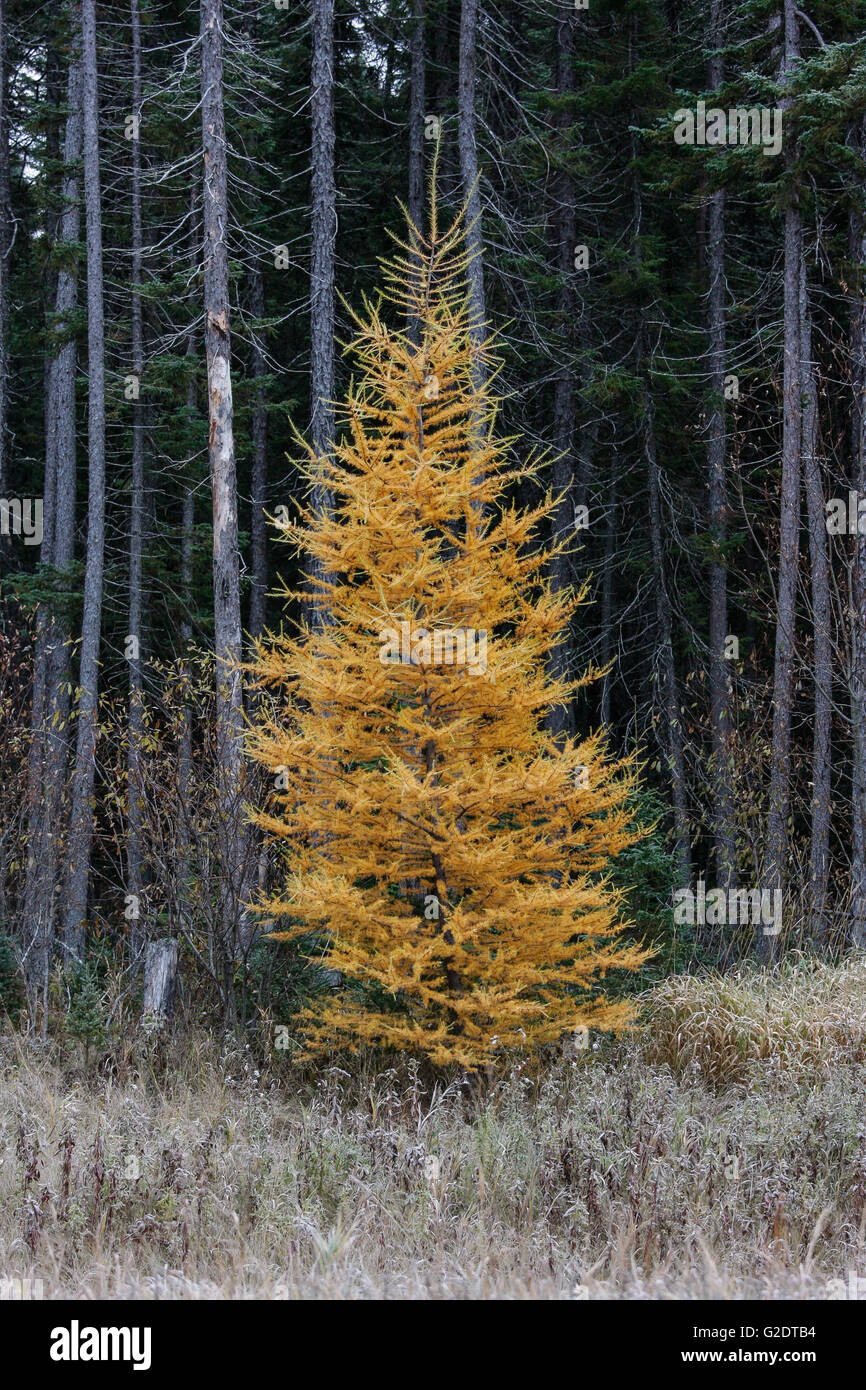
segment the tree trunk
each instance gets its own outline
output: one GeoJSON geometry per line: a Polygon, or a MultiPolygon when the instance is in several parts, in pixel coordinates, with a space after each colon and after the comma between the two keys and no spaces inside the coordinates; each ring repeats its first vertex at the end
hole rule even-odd
{"type": "Polygon", "coordinates": [[[80,659],[77,738],[68,841],[64,949],[67,961],[83,961],[93,820],[92,802],[98,729],[98,685],[103,579],[105,486],[105,405],[102,231],[99,150],[99,106],[96,47],[95,0],[82,0],[83,142],[87,262],[88,351],[88,528],[80,659]]]}
{"type": "Polygon", "coordinates": [[[229,312],[227,154],[223,98],[223,0],[201,0],[201,69],[204,178],[203,199],[205,330],[208,388],[210,472],[213,502],[213,562],[218,780],[221,807],[220,886],[224,962],[228,977],[239,952],[245,948],[243,794],[243,712],[240,664],[242,657],[236,464],[233,431],[233,409],[229,312]]]}
{"type": "MultiPolygon", "coordinates": [[[[337,224],[335,174],[334,69],[334,0],[313,0],[311,89],[312,123],[312,173],[311,196],[312,232],[311,263],[311,415],[310,440],[318,459],[330,454],[334,436],[334,405],[335,251],[337,224]]],[[[309,572],[311,584],[307,618],[312,625],[326,621],[326,612],[314,581],[327,579],[317,562],[311,561],[309,572]]],[[[312,506],[315,514],[324,515],[333,511],[333,499],[325,485],[317,485],[312,492],[312,506]]]]}
{"type": "MultiPolygon", "coordinates": [[[[425,104],[430,103],[428,113],[438,116],[443,125],[457,98],[456,80],[459,70],[460,0],[437,0],[437,4],[431,10],[431,22],[435,24],[432,40],[433,55],[431,69],[427,76],[433,99],[425,96],[425,104]]],[[[443,129],[438,168],[438,187],[440,191],[440,201],[443,206],[460,195],[461,181],[453,155],[451,142],[445,139],[443,129]]]]}
{"type": "MultiPolygon", "coordinates": [[[[737,858],[729,698],[729,666],[724,653],[728,631],[727,568],[724,552],[727,517],[727,487],[726,464],[727,440],[725,408],[726,322],[725,190],[718,190],[710,197],[708,249],[709,290],[708,299],[708,383],[710,394],[708,453],[708,495],[709,527],[713,553],[710,569],[709,626],[710,666],[710,712],[711,728],[714,844],[717,886],[728,889],[736,885],[737,858]]],[[[711,91],[719,91],[723,80],[722,56],[716,53],[710,61],[709,84],[711,91]]],[[[714,46],[722,46],[722,0],[714,0],[712,21],[714,46]]]]}
{"type": "MultiPolygon", "coordinates": [[[[661,691],[661,708],[658,715],[665,722],[659,741],[671,780],[674,816],[674,842],[679,886],[685,888],[691,885],[691,838],[688,819],[684,743],[674,654],[672,613],[666,575],[662,505],[661,470],[658,462],[652,400],[644,375],[651,363],[645,364],[645,318],[642,314],[637,328],[634,353],[636,373],[642,377],[642,433],[648,480],[651,559],[658,636],[656,672],[661,691]]],[[[642,262],[642,250],[639,235],[642,219],[642,196],[637,174],[632,173],[633,224],[635,229],[634,262],[639,269],[642,262]]],[[[633,47],[637,32],[637,19],[633,18],[628,68],[631,72],[633,47]]],[[[632,135],[631,144],[633,169],[637,160],[636,136],[632,135]]]]}
{"type": "MultiPolygon", "coordinates": [[[[47,984],[53,946],[57,904],[58,853],[69,749],[70,652],[67,622],[49,611],[44,632],[45,670],[41,728],[34,722],[33,756],[38,760],[36,800],[32,800],[28,834],[29,855],[25,891],[25,927],[31,936],[33,957],[27,976],[36,994],[43,995],[43,1030],[47,1022],[47,984]]],[[[43,517],[43,561],[62,573],[69,570],[74,560],[76,480],[75,401],[76,348],[71,321],[77,305],[78,266],[73,256],[63,255],[57,278],[53,323],[49,337],[49,391],[46,446],[46,504],[43,517]]],[[[77,47],[70,56],[67,86],[67,113],[64,141],[63,211],[58,232],[62,244],[76,247],[80,237],[80,205],[76,168],[81,152],[81,68],[77,47]]],[[[34,721],[41,712],[34,708],[34,721]]]]}
{"type": "MultiPolygon", "coordinates": [[[[617,496],[617,475],[614,465],[606,502],[606,520],[601,592],[600,634],[602,669],[610,667],[615,654],[613,642],[614,632],[613,612],[616,544],[618,529],[617,496]]],[[[611,694],[615,670],[610,668],[602,678],[600,705],[600,721],[603,727],[608,728],[611,721],[611,694]]]]}
{"type": "MultiPolygon", "coordinates": [[[[852,781],[853,823],[851,874],[851,942],[860,949],[866,948],[866,533],[854,536],[851,565],[850,662],[850,697],[853,755],[852,781]]],[[[857,286],[851,302],[852,409],[853,419],[852,442],[853,465],[850,485],[862,499],[866,495],[866,285],[862,268],[866,263],[866,218],[856,203],[851,216],[850,243],[851,260],[857,267],[857,286]]],[[[854,142],[866,167],[866,118],[862,118],[854,142]]]]}
{"type": "Polygon", "coordinates": [[[426,75],[425,52],[425,0],[413,0],[412,9],[413,21],[410,48],[411,63],[410,86],[408,211],[413,224],[422,229],[425,212],[424,181],[425,107],[425,83],[426,75]]]}
{"type": "MultiPolygon", "coordinates": [[[[265,511],[267,490],[267,412],[264,382],[267,372],[258,323],[264,318],[264,291],[262,270],[258,264],[253,264],[248,271],[248,306],[253,322],[250,329],[251,339],[252,375],[256,385],[252,421],[251,534],[251,588],[249,612],[249,634],[251,644],[261,637],[265,627],[268,575],[267,532],[265,511]]],[[[268,848],[265,838],[254,827],[248,827],[247,834],[251,854],[253,842],[258,844],[259,888],[266,882],[268,848]]],[[[250,715],[254,717],[259,697],[256,691],[249,696],[250,715]]]]}
{"type": "MultiPolygon", "coordinates": [[[[48,605],[37,612],[30,745],[28,752],[28,852],[23,901],[22,936],[24,970],[31,1016],[34,1025],[41,1002],[43,1034],[47,1027],[46,995],[54,935],[54,885],[60,797],[65,769],[67,710],[58,707],[57,647],[60,643],[65,654],[65,637],[48,605]]],[[[58,494],[58,441],[65,435],[71,441],[73,504],[75,477],[74,442],[74,395],[72,419],[59,429],[57,415],[57,333],[62,324],[70,286],[75,304],[75,274],[64,264],[64,269],[46,281],[46,341],[44,365],[44,431],[45,465],[43,495],[43,536],[39,562],[47,567],[55,564],[58,494]]],[[[79,239],[79,218],[76,183],[69,170],[80,154],[80,68],[75,51],[70,59],[67,83],[67,119],[63,155],[66,172],[60,183],[65,211],[47,219],[47,233],[53,242],[79,239]]],[[[60,105],[60,86],[56,48],[50,43],[47,56],[46,96],[50,105],[60,105]]],[[[60,159],[60,139],[53,125],[47,138],[50,158],[60,159]]],[[[60,351],[73,354],[70,378],[74,371],[74,344],[66,343],[60,351]]]]}
{"type": "MultiPolygon", "coordinates": [[[[476,48],[478,21],[478,0],[461,0],[458,84],[458,143],[463,196],[466,209],[466,244],[469,260],[467,273],[469,293],[470,332],[473,342],[480,345],[486,338],[486,307],[484,283],[482,226],[476,132],[476,48]]],[[[476,361],[473,373],[476,389],[484,385],[486,373],[480,358],[476,361]]]]}
{"type": "MultiPolygon", "coordinates": [[[[790,799],[790,743],[794,674],[795,620],[799,557],[801,416],[801,386],[800,285],[802,250],[802,231],[797,189],[793,188],[785,216],[784,275],[784,345],[783,428],[779,566],[773,700],[773,719],[768,822],[763,889],[784,891],[790,799]]],[[[799,27],[794,0],[784,0],[784,50],[780,68],[780,79],[788,78],[799,55],[799,27]]],[[[757,947],[759,958],[766,962],[775,958],[778,939],[759,929],[757,947]]]]}
{"type": "Polygon", "coordinates": [[[253,642],[264,632],[266,612],[268,572],[266,507],[267,493],[267,408],[264,383],[267,371],[262,345],[260,323],[264,316],[264,288],[261,267],[256,264],[250,268],[248,276],[248,305],[253,323],[251,327],[251,358],[252,376],[256,383],[252,421],[251,530],[251,589],[249,611],[249,634],[253,642]]]}
{"type": "MultiPolygon", "coordinates": [[[[145,474],[145,426],[141,401],[137,393],[132,405],[132,467],[130,509],[128,638],[133,640],[127,656],[129,668],[129,699],[127,869],[126,893],[134,898],[136,913],[130,924],[129,951],[133,961],[139,956],[145,933],[145,924],[139,914],[142,894],[142,821],[144,793],[141,763],[142,756],[143,706],[141,647],[143,642],[142,623],[142,562],[145,474]]],[[[132,232],[132,298],[131,303],[132,371],[140,390],[144,365],[142,305],[140,290],[142,281],[142,223],[140,141],[136,129],[132,141],[131,216],[132,232]]],[[[138,0],[131,0],[132,58],[132,112],[137,121],[141,115],[141,44],[138,0]]]]}
{"type": "MultiPolygon", "coordinates": [[[[179,626],[181,646],[181,674],[183,694],[182,722],[179,737],[177,774],[178,792],[178,914],[185,927],[192,919],[191,891],[191,832],[195,827],[193,798],[191,794],[193,763],[193,707],[191,697],[192,673],[190,655],[193,627],[191,619],[193,596],[192,591],[195,518],[195,494],[193,481],[187,478],[183,483],[180,565],[182,616],[179,626]]],[[[197,347],[196,334],[191,328],[187,340],[188,377],[186,403],[188,417],[192,420],[196,414],[197,394],[195,363],[197,347]]],[[[194,186],[190,196],[190,282],[194,279],[198,269],[198,237],[197,192],[194,186]]]]}
{"type": "MultiPolygon", "coordinates": [[[[409,117],[409,152],[408,211],[411,225],[423,233],[425,216],[424,191],[425,99],[425,0],[413,0],[413,22],[411,42],[411,63],[409,117]]],[[[410,312],[407,326],[410,339],[416,346],[420,346],[420,326],[416,316],[410,312]]],[[[416,255],[412,262],[419,262],[416,255]]]]}
{"type": "MultiPolygon", "coordinates": [[[[266,507],[267,495],[267,443],[268,423],[265,381],[267,374],[263,343],[264,295],[264,278],[260,261],[254,257],[247,269],[247,306],[250,317],[250,370],[255,387],[251,427],[252,449],[250,539],[250,559],[251,583],[248,618],[248,627],[251,644],[261,637],[265,625],[267,601],[268,568],[266,507]]],[[[255,47],[257,33],[255,0],[244,0],[244,31],[251,49],[255,47]]],[[[255,96],[251,91],[245,105],[251,118],[255,114],[255,96]]]]}
{"type": "MultiPolygon", "coordinates": [[[[554,212],[555,258],[557,281],[555,350],[559,364],[555,375],[553,411],[553,493],[558,500],[551,521],[553,544],[573,547],[575,540],[575,471],[574,444],[576,417],[572,332],[576,313],[574,254],[576,235],[575,188],[567,165],[573,116],[568,102],[574,91],[573,53],[575,21],[573,12],[561,10],[557,34],[557,89],[558,105],[556,123],[559,136],[556,155],[562,166],[555,184],[556,207],[554,212]]],[[[553,680],[566,681],[574,676],[574,645],[570,625],[551,652],[550,673],[553,680]]],[[[561,552],[550,557],[550,583],[554,594],[569,588],[573,580],[573,558],[569,552],[561,552]]],[[[562,737],[575,733],[575,714],[573,700],[553,708],[546,722],[552,734],[562,737]]]]}
{"type": "Polygon", "coordinates": [[[812,358],[812,332],[805,259],[802,263],[800,309],[802,344],[802,453],[809,533],[815,693],[815,707],[813,737],[810,872],[811,935],[819,942],[825,941],[828,926],[827,911],[831,809],[832,647],[830,573],[821,463],[818,452],[819,426],[815,367],[812,358]]]}
{"type": "Polygon", "coordinates": [[[9,287],[10,255],[13,237],[13,223],[10,190],[9,159],[8,70],[8,0],[0,0],[0,498],[8,495],[7,426],[10,364],[9,345],[9,287]]]}
{"type": "MultiPolygon", "coordinates": [[[[191,872],[190,862],[192,807],[190,796],[193,756],[193,709],[189,693],[192,675],[188,654],[188,650],[192,637],[192,624],[185,615],[180,625],[182,650],[183,709],[178,751],[178,892],[180,916],[187,924],[191,916],[190,900],[191,872]]],[[[181,591],[185,614],[189,612],[192,598],[193,550],[195,507],[193,486],[188,482],[184,488],[182,518],[181,549],[181,591]]],[[[191,382],[189,395],[195,402],[195,385],[191,382]]]]}
{"type": "Polygon", "coordinates": [[[658,671],[662,694],[662,714],[666,728],[662,743],[665,749],[673,796],[675,847],[679,885],[684,888],[689,886],[691,877],[691,845],[687,806],[684,744],[673,647],[671,609],[665,570],[661,502],[661,476],[657,458],[652,407],[646,392],[644,402],[644,439],[649,485],[649,521],[658,631],[658,671]]]}

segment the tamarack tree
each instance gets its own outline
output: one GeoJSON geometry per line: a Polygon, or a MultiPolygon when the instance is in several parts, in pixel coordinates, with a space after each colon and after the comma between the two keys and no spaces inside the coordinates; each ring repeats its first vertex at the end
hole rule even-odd
{"type": "Polygon", "coordinates": [[[383,265],[384,287],[376,304],[365,301],[352,348],[360,369],[347,394],[339,436],[326,458],[306,449],[310,490],[326,488],[335,500],[332,514],[311,508],[280,528],[284,539],[316,560],[316,597],[330,620],[262,638],[248,668],[253,685],[273,691],[249,735],[249,754],[271,772],[278,790],[253,819],[283,849],[285,886],[263,909],[289,924],[271,939],[303,942],[341,976],[340,989],[310,1003],[299,1019],[306,1056],[369,1044],[405,1049],[472,1070],[491,1063],[511,1048],[542,1045],[580,1028],[619,1030],[631,1020],[630,1005],[605,999],[599,984],[610,967],[636,969],[649,953],[619,937],[619,900],[607,877],[612,858],[637,839],[628,807],[637,772],[631,759],[611,760],[600,731],[582,740],[548,733],[543,716],[597,673],[566,684],[548,672],[550,649],[584,595],[550,589],[549,550],[538,539],[557,499],[521,512],[508,502],[509,489],[538,467],[537,459],[514,467],[506,457],[515,440],[496,440],[492,372],[478,370],[479,353],[492,364],[492,339],[478,340],[468,296],[465,213],[444,233],[436,226],[435,173],[428,236],[409,223],[409,243],[383,265]],[[403,331],[388,328],[382,314],[387,303],[399,307],[403,331]]]}

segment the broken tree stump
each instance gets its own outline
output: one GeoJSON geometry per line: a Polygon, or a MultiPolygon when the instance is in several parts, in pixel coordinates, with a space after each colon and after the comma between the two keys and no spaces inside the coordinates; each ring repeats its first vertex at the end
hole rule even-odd
{"type": "Polygon", "coordinates": [[[178,949],[176,940],[164,938],[149,943],[146,948],[144,974],[144,992],[142,1010],[142,1022],[149,1026],[170,1024],[173,1017],[177,973],[178,949]]]}

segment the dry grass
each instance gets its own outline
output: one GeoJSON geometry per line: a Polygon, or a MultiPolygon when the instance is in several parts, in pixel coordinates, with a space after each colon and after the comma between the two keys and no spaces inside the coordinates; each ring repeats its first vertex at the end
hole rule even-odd
{"type": "Polygon", "coordinates": [[[4,1038],[0,1059],[0,1274],[42,1278],[46,1296],[229,1297],[574,1297],[578,1282],[595,1298],[828,1297],[827,1281],[866,1271],[866,1135],[862,1039],[853,1040],[866,1006],[866,971],[852,964],[840,969],[800,967],[769,980],[743,974],[724,981],[671,980],[649,997],[649,1027],[624,1042],[555,1061],[533,1076],[523,1065],[479,1098],[459,1081],[426,1091],[413,1068],[348,1073],[335,1067],[302,1087],[279,1064],[258,1065],[250,1054],[196,1039],[159,1064],[144,1060],[117,1076],[85,1075],[60,1054],[4,1038]]]}
{"type": "Polygon", "coordinates": [[[792,1075],[817,1078],[842,1065],[866,1063],[866,961],[854,958],[835,968],[806,957],[763,974],[748,970],[703,978],[671,976],[649,996],[649,1018],[643,1040],[643,1053],[648,1062],[669,1065],[678,1076],[695,1069],[710,1083],[717,1085],[747,1081],[755,1062],[765,1062],[792,1075]]]}

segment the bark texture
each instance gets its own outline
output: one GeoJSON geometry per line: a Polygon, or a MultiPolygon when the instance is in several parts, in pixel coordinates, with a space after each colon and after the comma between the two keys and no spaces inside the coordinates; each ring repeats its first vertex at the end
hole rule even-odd
{"type": "Polygon", "coordinates": [[[203,195],[205,341],[207,366],[210,474],[213,508],[213,565],[218,781],[221,813],[220,886],[222,944],[227,998],[233,998],[233,961],[246,947],[243,809],[243,708],[240,663],[242,656],[237,484],[233,420],[228,261],[228,175],[223,89],[223,0],[201,0],[201,46],[202,126],[204,174],[203,195]]]}
{"type": "Polygon", "coordinates": [[[73,776],[67,856],[66,903],[64,925],[64,950],[67,961],[83,961],[93,823],[93,797],[98,729],[98,700],[105,527],[105,392],[103,270],[99,136],[99,110],[95,0],[82,0],[83,147],[87,261],[88,356],[88,527],[78,693],[76,757],[73,776]]]}

